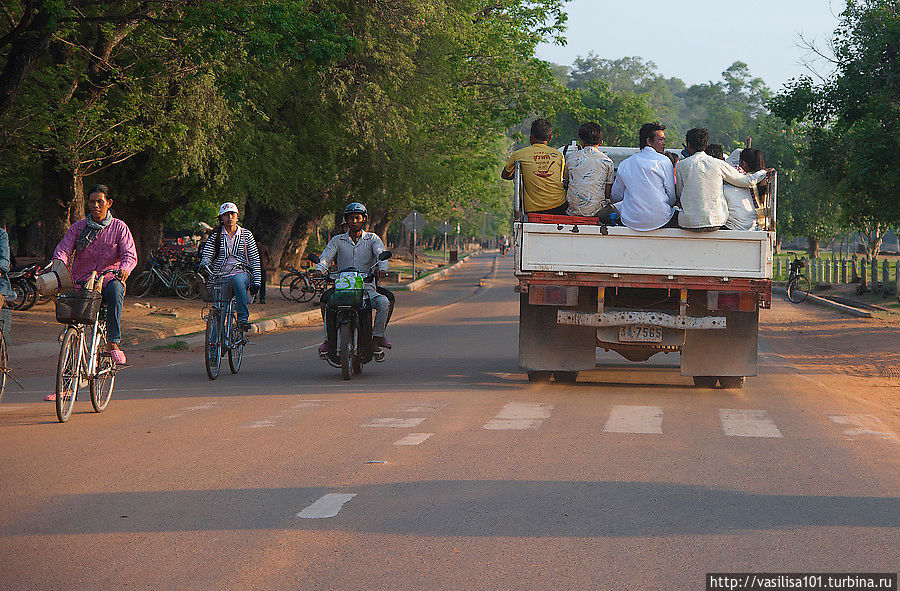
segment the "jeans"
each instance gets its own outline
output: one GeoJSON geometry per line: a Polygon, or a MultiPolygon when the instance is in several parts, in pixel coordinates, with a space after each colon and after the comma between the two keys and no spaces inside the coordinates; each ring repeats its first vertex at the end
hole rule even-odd
{"type": "Polygon", "coordinates": [[[231,278],[232,280],[230,285],[232,294],[226,293],[226,297],[234,296],[236,303],[237,314],[238,322],[247,322],[249,318],[249,309],[248,311],[249,296],[248,289],[250,278],[248,273],[239,273],[231,278]]]}
{"type": "Polygon", "coordinates": [[[107,328],[107,338],[109,343],[121,343],[121,320],[125,290],[124,284],[119,279],[112,279],[106,283],[101,292],[102,299],[107,308],[106,320],[107,328]]]}

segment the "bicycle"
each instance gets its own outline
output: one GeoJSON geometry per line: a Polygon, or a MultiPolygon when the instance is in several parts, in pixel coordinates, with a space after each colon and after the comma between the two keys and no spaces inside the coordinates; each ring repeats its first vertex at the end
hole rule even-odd
{"type": "Polygon", "coordinates": [[[162,257],[157,255],[150,258],[149,262],[150,268],[137,275],[133,282],[132,291],[136,297],[143,297],[147,295],[159,284],[173,292],[180,298],[186,300],[196,299],[200,294],[201,276],[195,272],[184,268],[172,261],[171,257],[162,257]]]}
{"type": "Polygon", "coordinates": [[[811,288],[811,283],[804,271],[806,267],[806,259],[795,256],[790,265],[790,270],[787,288],[787,298],[793,303],[800,303],[805,300],[808,295],[811,288]]]}
{"type": "MultiPolygon", "coordinates": [[[[89,385],[91,402],[95,412],[103,412],[109,404],[115,384],[117,365],[107,351],[106,314],[107,310],[99,291],[84,289],[60,293],[56,302],[56,321],[68,325],[59,336],[61,345],[56,374],[56,411],[59,422],[64,423],[68,421],[72,412],[79,388],[89,385]]],[[[107,271],[98,275],[96,281],[101,281],[107,273],[119,277],[119,271],[107,271]]]]}
{"type": "Polygon", "coordinates": [[[288,300],[293,300],[295,299],[291,293],[291,285],[294,281],[303,277],[305,272],[291,266],[289,267],[289,272],[282,277],[279,284],[280,291],[283,297],[288,300]]]}
{"type": "Polygon", "coordinates": [[[305,303],[314,299],[317,295],[321,296],[328,287],[328,278],[325,276],[316,276],[310,271],[306,271],[298,277],[294,278],[289,287],[289,291],[291,298],[300,303],[305,303]]]}
{"type": "Polygon", "coordinates": [[[223,352],[227,352],[231,374],[238,373],[241,366],[244,347],[248,342],[244,333],[238,326],[236,304],[233,294],[229,296],[228,292],[231,286],[231,277],[214,276],[210,274],[210,280],[207,286],[207,301],[212,304],[206,316],[205,347],[205,362],[208,378],[213,381],[218,377],[223,352]]]}
{"type": "Polygon", "coordinates": [[[4,301],[4,296],[0,294],[0,402],[5,391],[7,379],[10,369],[8,366],[8,352],[6,339],[6,335],[9,331],[11,324],[11,309],[3,307],[4,301]]]}

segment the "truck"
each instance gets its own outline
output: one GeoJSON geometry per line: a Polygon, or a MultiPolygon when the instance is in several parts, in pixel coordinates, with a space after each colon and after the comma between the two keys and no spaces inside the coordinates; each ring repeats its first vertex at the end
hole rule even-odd
{"type": "MultiPolygon", "coordinates": [[[[517,163],[513,179],[515,289],[520,295],[518,362],[530,381],[575,382],[580,371],[596,369],[597,350],[614,351],[632,362],[642,362],[657,354],[680,353],[680,375],[691,377],[696,387],[742,388],[746,377],[757,375],[759,310],[771,307],[773,261],[776,239],[777,174],[770,179],[770,189],[758,212],[761,230],[747,231],[724,230],[700,233],[674,228],[639,232],[623,226],[606,226],[588,219],[565,216],[530,216],[524,212],[521,174],[517,163]]],[[[600,147],[612,158],[616,168],[623,159],[637,152],[637,148],[600,147]]]]}

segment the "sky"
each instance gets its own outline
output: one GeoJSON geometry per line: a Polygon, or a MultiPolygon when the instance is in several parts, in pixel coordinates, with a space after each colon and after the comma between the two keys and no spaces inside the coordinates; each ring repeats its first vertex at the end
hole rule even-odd
{"type": "MultiPolygon", "coordinates": [[[[838,22],[838,16],[846,5],[845,0],[755,0],[740,2],[697,0],[631,0],[613,2],[606,0],[568,0],[567,5],[568,16],[567,46],[540,45],[537,52],[539,59],[570,66],[575,58],[592,51],[603,59],[615,59],[627,56],[639,56],[656,64],[658,73],[666,77],[679,77],[689,85],[721,80],[721,73],[737,60],[747,63],[753,76],[762,78],[772,90],[777,91],[790,79],[810,72],[800,62],[808,52],[800,46],[799,34],[825,48],[838,22]]],[[[819,70],[827,73],[828,69],[820,65],[819,70]]]]}

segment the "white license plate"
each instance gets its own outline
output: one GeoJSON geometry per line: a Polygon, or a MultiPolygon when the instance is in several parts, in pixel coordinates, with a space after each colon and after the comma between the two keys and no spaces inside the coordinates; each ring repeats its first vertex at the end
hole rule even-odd
{"type": "Polygon", "coordinates": [[[663,335],[663,331],[662,327],[642,325],[626,325],[619,328],[619,342],[662,342],[663,335]]]}

